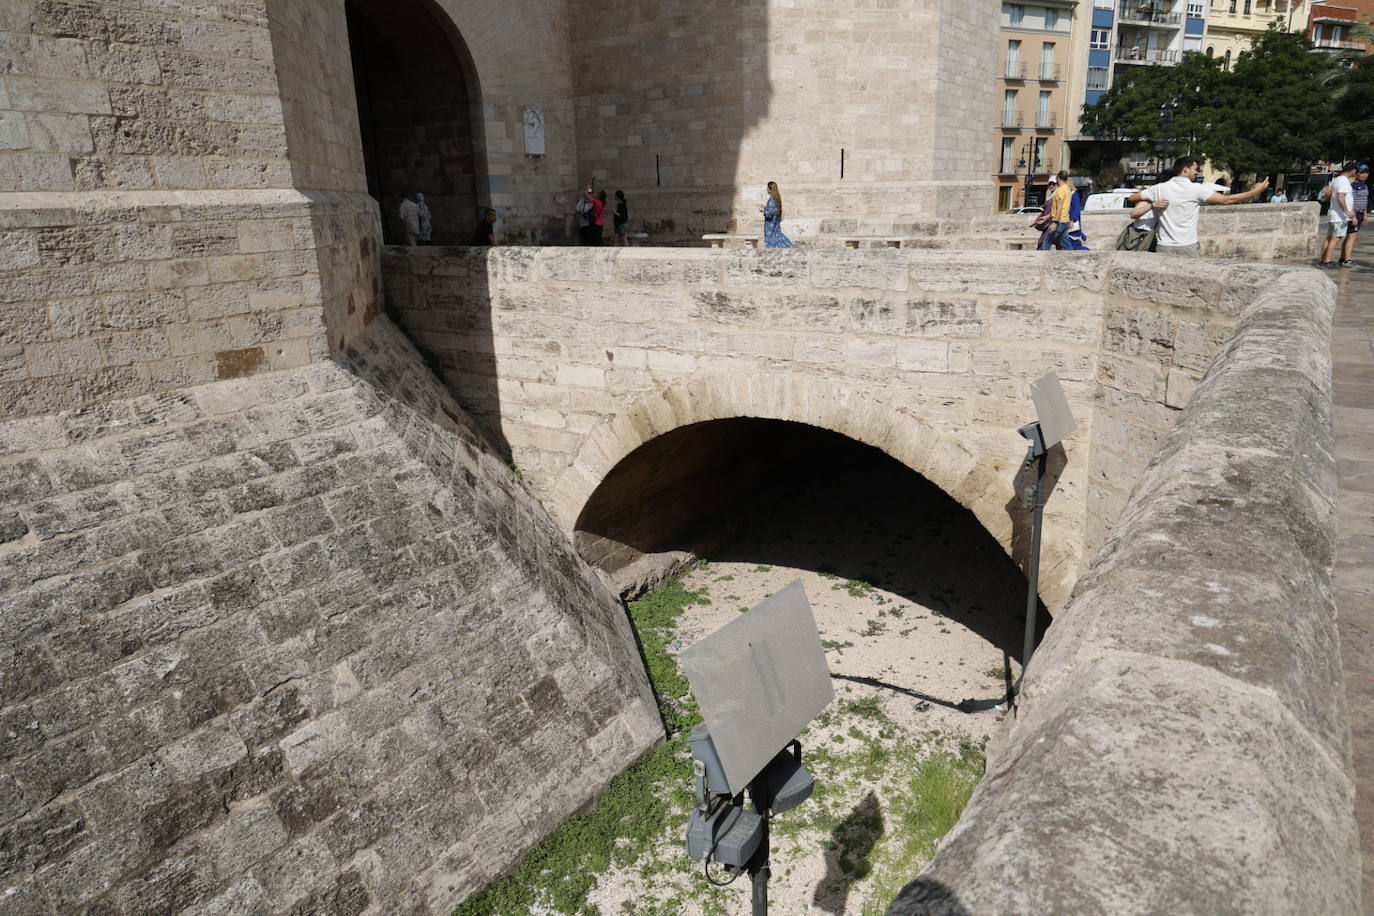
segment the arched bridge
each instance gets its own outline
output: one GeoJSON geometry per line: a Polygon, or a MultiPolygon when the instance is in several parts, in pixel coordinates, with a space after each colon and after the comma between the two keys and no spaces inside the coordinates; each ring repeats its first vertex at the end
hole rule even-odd
{"type": "MultiPolygon", "coordinates": [[[[1068,262],[1024,253],[898,252],[506,249],[388,249],[383,261],[389,309],[463,404],[479,416],[563,528],[615,569],[632,561],[634,552],[593,543],[607,534],[578,528],[590,498],[616,465],[647,442],[679,428],[734,417],[768,418],[826,428],[882,450],[935,483],[971,511],[1014,557],[1024,560],[1025,515],[1014,484],[1025,446],[1014,430],[1032,418],[1026,383],[1051,369],[1059,372],[1081,425],[1059,457],[1057,488],[1049,502],[1042,593],[1048,606],[1058,607],[1120,513],[1128,493],[1244,307],[1285,269],[1245,264],[1217,270],[1094,254],[1068,262]]],[[[804,461],[805,455],[779,455],[779,462],[804,461]]]]}

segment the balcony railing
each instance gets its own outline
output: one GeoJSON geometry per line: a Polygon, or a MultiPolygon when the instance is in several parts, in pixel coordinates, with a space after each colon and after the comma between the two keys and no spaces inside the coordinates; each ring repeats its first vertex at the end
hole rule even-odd
{"type": "Polygon", "coordinates": [[[1039,80],[1044,81],[1059,81],[1061,78],[1061,65],[1057,64],[1042,64],[1039,69],[1039,80]]]}
{"type": "Polygon", "coordinates": [[[1130,63],[1153,64],[1166,64],[1178,62],[1178,52],[1174,50],[1148,49],[1136,47],[1118,47],[1115,57],[1117,61],[1130,63]]]}
{"type": "Polygon", "coordinates": [[[1037,112],[1036,121],[1036,129],[1057,129],[1057,112],[1037,112]]]}
{"type": "Polygon", "coordinates": [[[1002,129],[1014,129],[1021,128],[1024,123],[1024,115],[1020,112],[1004,112],[1001,125],[1002,129]]]}
{"type": "Polygon", "coordinates": [[[1119,16],[1122,21],[1146,22],[1159,26],[1176,26],[1180,24],[1182,19],[1181,14],[1176,12],[1169,12],[1159,7],[1129,3],[1122,3],[1119,7],[1119,16]]]}
{"type": "Polygon", "coordinates": [[[1023,80],[1026,75],[1027,68],[1026,63],[1010,61],[1005,65],[1004,78],[1016,80],[1023,80]]]}
{"type": "Polygon", "coordinates": [[[1329,39],[1315,40],[1313,44],[1315,50],[1359,50],[1364,48],[1364,43],[1360,41],[1356,41],[1329,39]]]}

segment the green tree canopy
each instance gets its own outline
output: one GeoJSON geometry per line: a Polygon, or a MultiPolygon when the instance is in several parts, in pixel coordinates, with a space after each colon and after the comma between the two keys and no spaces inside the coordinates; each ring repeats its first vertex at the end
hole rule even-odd
{"type": "MultiPolygon", "coordinates": [[[[1330,80],[1333,100],[1333,122],[1330,130],[1324,138],[1326,147],[1339,154],[1336,158],[1358,158],[1367,162],[1374,150],[1374,56],[1361,51],[1344,56],[1340,61],[1342,66],[1337,69],[1330,80]]],[[[1361,24],[1353,30],[1353,38],[1374,42],[1374,28],[1367,24],[1361,24]]]]}
{"type": "Polygon", "coordinates": [[[1085,107],[1081,119],[1083,131],[1107,140],[1131,141],[1160,143],[1172,151],[1184,148],[1210,120],[1211,104],[1226,76],[1220,61],[1200,54],[1187,54],[1177,67],[1143,66],[1118,71],[1117,82],[1093,105],[1085,107]]]}
{"type": "Polygon", "coordinates": [[[1217,59],[1189,52],[1177,67],[1142,67],[1121,76],[1096,104],[1085,107],[1081,120],[1083,130],[1104,139],[1153,143],[1172,152],[1188,151],[1207,158],[1233,176],[1285,170],[1297,162],[1354,154],[1374,137],[1374,63],[1366,64],[1368,57],[1345,69],[1330,56],[1314,53],[1306,36],[1283,31],[1277,20],[1242,53],[1228,72],[1217,59]]]}
{"type": "Polygon", "coordinates": [[[1201,134],[1197,150],[1234,176],[1289,169],[1294,162],[1320,159],[1325,155],[1324,140],[1334,118],[1332,95],[1328,82],[1336,64],[1329,56],[1312,53],[1310,41],[1303,35],[1283,32],[1276,22],[1253,41],[1251,49],[1241,53],[1218,87],[1217,108],[1209,129],[1201,134]]]}

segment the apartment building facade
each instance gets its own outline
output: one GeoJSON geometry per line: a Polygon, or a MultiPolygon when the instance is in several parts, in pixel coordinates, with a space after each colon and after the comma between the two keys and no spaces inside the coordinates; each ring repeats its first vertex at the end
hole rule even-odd
{"type": "Polygon", "coordinates": [[[1210,5],[1204,47],[1205,53],[1222,60],[1228,69],[1239,55],[1250,48],[1253,39],[1264,32],[1275,20],[1286,31],[1302,31],[1308,27],[1312,4],[1307,0],[1210,0],[1210,5]]]}
{"type": "Polygon", "coordinates": [[[1374,21],[1374,0],[1339,0],[1333,3],[1312,3],[1306,24],[1308,36],[1317,51],[1336,54],[1362,51],[1368,53],[1374,50],[1374,46],[1356,36],[1353,27],[1362,23],[1367,25],[1374,21]]]}
{"type": "Polygon", "coordinates": [[[1077,0],[1036,0],[1032,2],[1002,3],[998,79],[1002,89],[1001,115],[994,150],[997,157],[994,175],[994,212],[1042,202],[1049,175],[1070,165],[1066,134],[1076,128],[1077,109],[1072,104],[1068,87],[1073,75],[1072,39],[1076,31],[1077,0]]]}

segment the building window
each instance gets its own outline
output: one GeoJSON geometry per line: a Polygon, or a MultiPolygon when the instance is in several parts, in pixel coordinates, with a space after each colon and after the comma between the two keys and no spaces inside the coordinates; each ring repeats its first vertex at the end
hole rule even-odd
{"type": "Polygon", "coordinates": [[[1006,76],[1010,78],[1016,78],[1020,76],[1019,69],[1019,53],[1021,42],[1018,40],[1012,40],[1008,42],[1007,51],[1006,76]]]}
{"type": "Polygon", "coordinates": [[[1107,50],[1109,47],[1110,35],[1110,29],[1092,29],[1090,35],[1090,48],[1094,50],[1107,50]]]}
{"type": "Polygon", "coordinates": [[[1044,13],[1044,28],[1047,30],[1056,30],[1058,26],[1058,10],[1051,8],[1045,8],[1044,13]]]}
{"type": "Polygon", "coordinates": [[[1237,11],[1237,0],[1229,0],[1229,5],[1228,12],[1231,14],[1235,14],[1237,11]]]}
{"type": "Polygon", "coordinates": [[[1016,103],[1016,90],[1005,90],[1004,95],[1003,126],[1014,126],[1015,111],[1016,103]]]}
{"type": "Polygon", "coordinates": [[[1229,48],[1225,53],[1223,60],[1223,67],[1226,71],[1230,69],[1231,57],[1231,51],[1229,48]]]}
{"type": "Polygon", "coordinates": [[[1014,156],[1016,139],[1012,137],[1004,137],[1002,140],[1000,174],[1010,174],[1014,173],[1014,156]]]}
{"type": "Polygon", "coordinates": [[[1107,89],[1107,80],[1108,68],[1104,67],[1089,67],[1087,73],[1087,89],[1092,90],[1103,90],[1107,89]]]}
{"type": "Polygon", "coordinates": [[[1011,209],[1012,205],[1012,194],[1014,190],[1012,186],[1003,186],[998,189],[998,211],[1005,211],[1011,209]]]}
{"type": "Polygon", "coordinates": [[[1049,106],[1051,92],[1043,90],[1039,92],[1037,111],[1037,126],[1042,127],[1046,127],[1050,126],[1050,119],[1049,106]]]}
{"type": "Polygon", "coordinates": [[[1208,58],[1212,58],[1214,55],[1214,47],[1209,45],[1206,49],[1205,53],[1208,58]]]}
{"type": "Polygon", "coordinates": [[[1055,43],[1042,43],[1042,53],[1040,67],[1040,79],[1052,79],[1056,78],[1053,62],[1055,43]]]}
{"type": "Polygon", "coordinates": [[[1009,19],[1011,27],[1017,28],[1021,27],[1024,16],[1024,7],[1018,4],[1013,4],[1009,6],[1009,19]]]}
{"type": "Polygon", "coordinates": [[[1244,15],[1250,15],[1252,10],[1252,5],[1251,0],[1244,0],[1244,4],[1243,9],[1244,15]]]}
{"type": "Polygon", "coordinates": [[[1188,17],[1193,18],[1203,18],[1205,8],[1201,0],[1191,0],[1188,4],[1187,13],[1188,17]]]}
{"type": "Polygon", "coordinates": [[[1034,148],[1034,172],[1042,172],[1045,170],[1046,162],[1045,158],[1047,138],[1036,138],[1034,148]]]}

